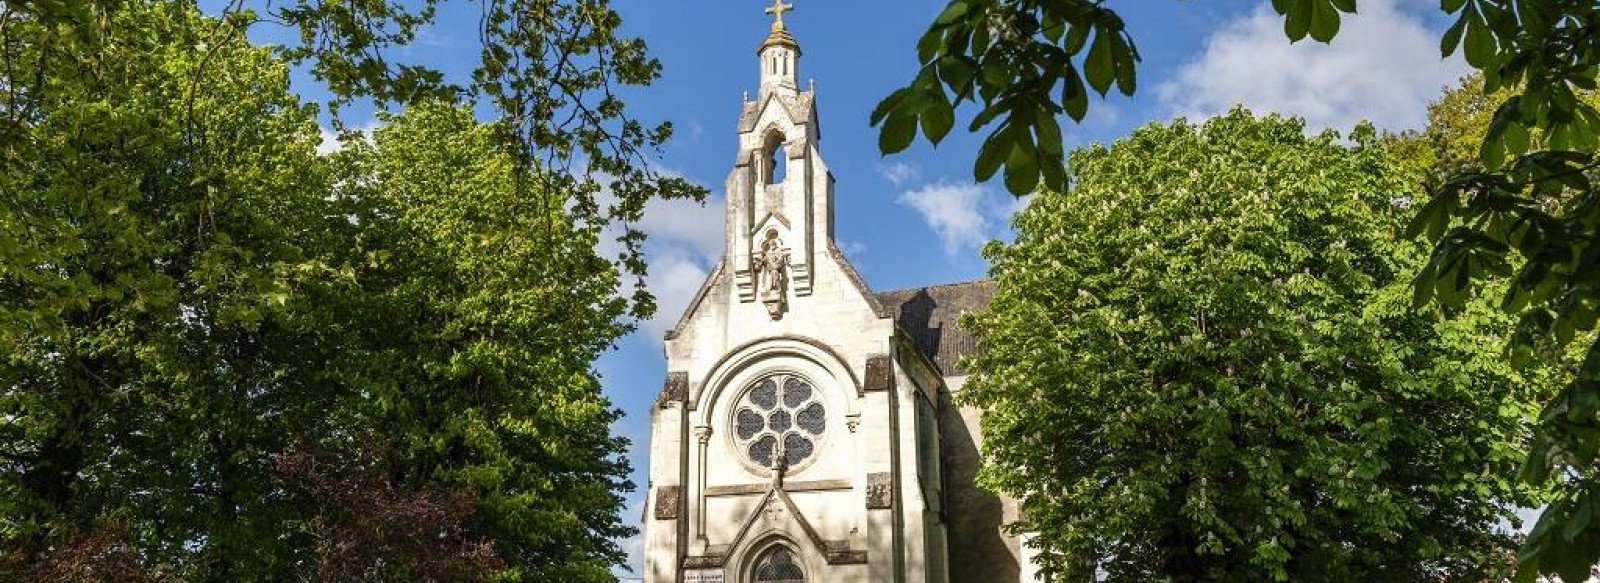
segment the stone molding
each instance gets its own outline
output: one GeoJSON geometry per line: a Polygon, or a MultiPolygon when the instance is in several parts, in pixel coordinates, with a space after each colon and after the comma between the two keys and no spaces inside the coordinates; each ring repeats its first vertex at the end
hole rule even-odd
{"type": "Polygon", "coordinates": [[[688,569],[722,568],[726,563],[727,559],[727,555],[706,555],[704,556],[690,556],[684,557],[681,568],[688,569]]]}
{"type": "Polygon", "coordinates": [[[682,486],[659,486],[656,490],[654,518],[658,520],[674,520],[680,517],[682,498],[682,486]]]}
{"type": "MultiPolygon", "coordinates": [[[[754,348],[780,341],[792,341],[807,345],[820,351],[832,359],[845,374],[850,385],[860,397],[862,393],[862,384],[855,371],[836,349],[827,344],[815,339],[800,335],[784,334],[756,339],[742,344],[729,350],[710,367],[707,378],[701,381],[709,384],[702,386],[700,392],[715,391],[718,387],[714,384],[719,380],[717,376],[727,370],[730,363],[749,357],[746,352],[754,348]]],[[[688,402],[690,410],[699,410],[706,395],[690,393],[692,400],[688,402]]],[[[801,358],[813,361],[825,370],[830,369],[829,364],[803,354],[798,354],[801,358]]]]}
{"type": "MultiPolygon", "coordinates": [[[[854,487],[848,479],[836,479],[834,480],[795,481],[784,481],[783,486],[784,491],[799,492],[842,490],[848,490],[854,487]]],[[[710,497],[746,495],[758,495],[766,493],[771,487],[771,483],[754,483],[718,486],[712,486],[705,489],[705,496],[710,497]]]]}
{"type": "Polygon", "coordinates": [[[833,565],[843,565],[868,564],[868,558],[866,550],[830,550],[825,553],[825,559],[828,564],[833,565]]]}

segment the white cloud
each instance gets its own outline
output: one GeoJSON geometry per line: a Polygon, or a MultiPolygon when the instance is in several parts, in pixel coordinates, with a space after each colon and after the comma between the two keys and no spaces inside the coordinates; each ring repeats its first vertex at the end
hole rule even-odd
{"type": "Polygon", "coordinates": [[[651,200],[646,205],[639,228],[649,234],[651,242],[660,242],[689,247],[704,257],[715,257],[721,254],[724,244],[726,206],[723,197],[708,197],[704,204],[688,200],[651,200]]]}
{"type": "Polygon", "coordinates": [[[951,183],[942,182],[926,185],[919,189],[905,192],[898,197],[897,201],[916,210],[928,225],[940,238],[947,254],[956,255],[963,249],[980,247],[987,239],[990,220],[984,208],[984,199],[992,194],[985,186],[968,183],[951,183]]]}
{"type": "MultiPolygon", "coordinates": [[[[642,531],[631,536],[616,541],[626,556],[623,566],[612,567],[612,575],[623,581],[638,580],[643,576],[643,560],[644,540],[642,531]]],[[[620,514],[624,522],[629,522],[639,519],[643,510],[643,500],[628,504],[620,514]]],[[[637,462],[640,458],[633,458],[637,462]]]]}
{"type": "Polygon", "coordinates": [[[328,155],[333,153],[342,149],[342,145],[339,141],[337,133],[326,127],[319,126],[319,131],[320,141],[315,151],[320,155],[328,155]]]}
{"type": "Polygon", "coordinates": [[[1346,15],[1340,32],[1330,45],[1308,39],[1291,45],[1283,33],[1283,19],[1262,3],[1248,15],[1226,24],[1208,38],[1202,54],[1179,70],[1174,79],[1156,88],[1162,104],[1176,114],[1197,118],[1222,113],[1239,102],[1261,114],[1270,111],[1305,117],[1309,127],[1347,130],[1364,118],[1386,129],[1417,127],[1425,122],[1426,104],[1470,70],[1459,56],[1441,60],[1438,46],[1439,32],[1431,30],[1419,17],[1404,10],[1406,4],[1424,5],[1432,0],[1362,0],[1359,15],[1346,15]]]}
{"type": "Polygon", "coordinates": [[[646,252],[649,269],[646,281],[649,291],[657,298],[657,314],[649,320],[641,323],[641,329],[647,332],[652,339],[658,339],[674,326],[705,279],[708,275],[707,259],[683,247],[667,245],[653,248],[646,252]]]}
{"type": "Polygon", "coordinates": [[[896,162],[891,164],[877,164],[876,169],[879,174],[895,186],[899,186],[907,182],[917,179],[921,174],[919,166],[903,162],[896,162]]]}
{"type": "Polygon", "coordinates": [[[841,251],[848,257],[855,260],[867,250],[867,245],[859,241],[842,241],[837,243],[841,251]]]}
{"type": "MultiPolygon", "coordinates": [[[[711,196],[703,203],[687,200],[669,200],[654,199],[647,202],[641,220],[635,227],[648,235],[643,255],[648,266],[646,285],[657,301],[657,312],[651,319],[640,323],[640,330],[652,339],[658,339],[676,323],[708,274],[716,259],[723,254],[726,200],[720,196],[711,196]]],[[[615,241],[621,227],[614,225],[606,229],[599,247],[604,257],[615,257],[621,250],[621,245],[615,241]]],[[[603,189],[598,198],[602,206],[614,202],[609,192],[603,189]]],[[[655,168],[658,173],[671,177],[684,177],[680,172],[664,168],[655,168]]],[[[608,182],[609,178],[601,177],[602,184],[608,182]]]]}
{"type": "MultiPolygon", "coordinates": [[[[327,155],[342,150],[344,146],[341,142],[339,133],[328,127],[319,125],[320,141],[315,151],[320,155],[327,155]]],[[[358,125],[346,126],[346,131],[353,131],[358,132],[370,143],[374,132],[380,127],[381,122],[375,118],[358,125]]]]}

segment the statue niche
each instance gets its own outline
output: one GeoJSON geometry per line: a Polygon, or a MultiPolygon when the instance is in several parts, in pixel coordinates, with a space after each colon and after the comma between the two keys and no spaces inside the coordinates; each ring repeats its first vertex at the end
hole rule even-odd
{"type": "Polygon", "coordinates": [[[768,229],[759,251],[752,258],[752,268],[757,274],[760,299],[766,307],[770,317],[774,320],[780,319],[787,308],[786,302],[788,278],[787,271],[790,259],[789,251],[782,244],[775,229],[768,229]]]}

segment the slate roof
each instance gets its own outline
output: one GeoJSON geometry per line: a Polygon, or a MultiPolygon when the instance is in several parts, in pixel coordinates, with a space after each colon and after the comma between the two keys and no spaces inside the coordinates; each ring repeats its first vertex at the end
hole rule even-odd
{"type": "Polygon", "coordinates": [[[956,367],[957,360],[972,351],[975,341],[971,333],[959,327],[957,321],[962,313],[981,309],[987,306],[996,291],[992,280],[973,281],[875,293],[877,299],[894,314],[901,329],[908,334],[918,349],[937,365],[945,376],[965,374],[956,367]]]}

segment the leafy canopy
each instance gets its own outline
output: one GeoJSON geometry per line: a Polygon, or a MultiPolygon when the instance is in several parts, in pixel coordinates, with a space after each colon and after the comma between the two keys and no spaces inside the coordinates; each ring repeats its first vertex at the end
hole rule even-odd
{"type": "Polygon", "coordinates": [[[986,248],[999,293],[987,310],[966,319],[980,339],[963,399],[984,409],[985,485],[1022,499],[1025,531],[1035,532],[1045,570],[1078,580],[1099,572],[1110,581],[1228,581],[1485,580],[1507,565],[1516,541],[1496,528],[1516,507],[1538,505],[1536,492],[1514,479],[1549,372],[1516,370],[1498,356],[1499,339],[1510,332],[1510,319],[1481,303],[1466,304],[1458,317],[1445,321],[1410,310],[1410,276],[1424,260],[1423,250],[1398,233],[1408,210],[1392,193],[1408,191],[1393,156],[1368,127],[1356,129],[1347,147],[1332,133],[1308,138],[1300,121],[1236,110],[1197,127],[1186,122],[1146,126],[1112,145],[1073,152],[1070,190],[1040,192],[1018,216],[1016,243],[986,248]]]}
{"type": "MultiPolygon", "coordinates": [[[[950,0],[917,44],[917,57],[921,67],[914,79],[882,100],[870,121],[880,128],[880,150],[886,155],[904,150],[920,132],[936,145],[955,125],[955,109],[967,102],[977,106],[967,131],[989,130],[974,164],[974,178],[984,182],[1004,167],[1006,187],[1020,197],[1039,187],[1061,191],[1066,178],[1058,118],[1064,113],[1076,122],[1085,118],[1093,92],[1104,96],[1114,87],[1125,96],[1136,92],[1139,52],[1123,19],[1103,0],[950,0]]],[[[1491,167],[1526,150],[1529,132],[1536,128],[1549,131],[1554,149],[1593,149],[1600,126],[1600,110],[1575,98],[1577,91],[1594,89],[1600,57],[1600,7],[1583,0],[1441,0],[1440,9],[1455,19],[1440,41],[1444,57],[1460,51],[1469,65],[1485,74],[1488,92],[1509,88],[1512,93],[1498,109],[1481,151],[1491,167]]],[[[1338,34],[1344,16],[1358,11],[1358,0],[1272,0],[1273,11],[1282,16],[1287,40],[1329,42],[1338,34]]]]}
{"type": "Polygon", "coordinates": [[[628,329],[627,316],[642,304],[622,296],[624,270],[597,251],[606,220],[587,189],[545,190],[571,174],[543,168],[515,136],[522,122],[478,123],[465,102],[417,102],[402,115],[385,117],[372,142],[350,139],[341,153],[319,157],[316,111],[288,92],[288,65],[275,50],[249,45],[227,19],[208,18],[184,2],[129,1],[100,3],[9,3],[0,9],[0,335],[0,579],[282,581],[296,579],[606,581],[624,556],[613,540],[631,532],[619,516],[627,471],[624,441],[609,434],[619,414],[601,394],[591,361],[628,329]]]}
{"type": "MultiPolygon", "coordinates": [[[[1461,54],[1482,76],[1482,95],[1494,97],[1489,121],[1474,149],[1479,163],[1470,168],[1452,168],[1451,178],[1434,184],[1413,232],[1436,243],[1432,258],[1418,280],[1417,300],[1455,308],[1477,292],[1504,293],[1503,310],[1519,316],[1522,323],[1506,347],[1520,361],[1558,362],[1572,345],[1600,355],[1593,340],[1598,250],[1591,242],[1600,236],[1600,199],[1588,178],[1600,165],[1594,149],[1600,138],[1600,109],[1585,95],[1596,90],[1600,67],[1600,4],[1587,0],[1439,0],[1440,10],[1454,19],[1441,36],[1441,55],[1461,54]],[[1516,280],[1508,289],[1486,284],[1508,274],[1516,280]]],[[[1129,96],[1137,89],[1138,53],[1122,19],[1102,0],[950,0],[917,45],[920,70],[912,81],[883,100],[870,118],[880,129],[880,150],[886,154],[907,148],[920,130],[935,145],[950,131],[961,103],[976,104],[968,131],[989,130],[973,166],[976,179],[987,180],[1004,167],[1006,187],[1015,195],[1068,189],[1067,159],[1061,153],[1060,114],[1082,121],[1090,103],[1089,89],[1104,96],[1113,85],[1129,96]]],[[[1594,356],[1548,406],[1522,478],[1539,484],[1549,478],[1567,485],[1567,493],[1550,506],[1521,552],[1519,581],[1531,581],[1541,572],[1580,580],[1600,556],[1600,356],[1594,356]]],[[[1357,12],[1358,0],[1272,0],[1289,41],[1329,41],[1338,34],[1343,16],[1357,12]]]]}

